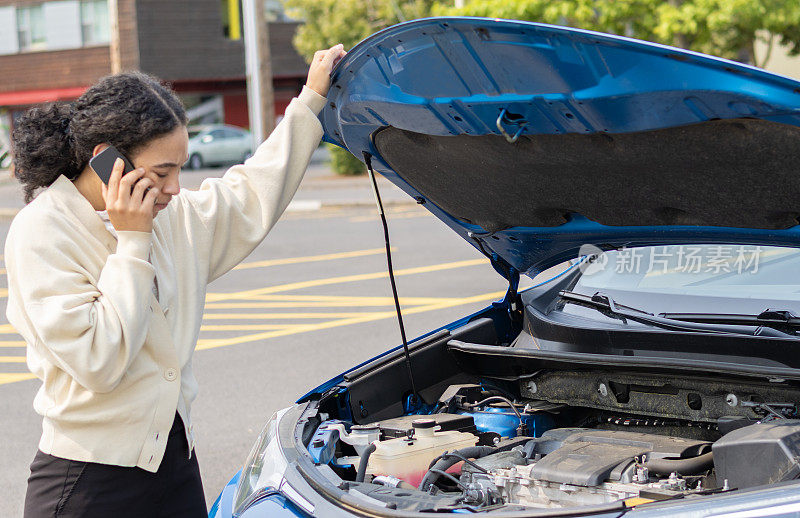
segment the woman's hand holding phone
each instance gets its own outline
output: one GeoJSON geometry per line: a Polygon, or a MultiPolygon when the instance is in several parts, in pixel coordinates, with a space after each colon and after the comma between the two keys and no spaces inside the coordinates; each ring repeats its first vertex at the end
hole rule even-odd
{"type": "Polygon", "coordinates": [[[147,177],[144,168],[137,168],[123,176],[124,162],[118,158],[115,162],[107,187],[104,183],[101,188],[109,218],[114,227],[118,231],[132,231],[151,232],[153,227],[154,209],[155,200],[160,193],[153,179],[147,177]]]}

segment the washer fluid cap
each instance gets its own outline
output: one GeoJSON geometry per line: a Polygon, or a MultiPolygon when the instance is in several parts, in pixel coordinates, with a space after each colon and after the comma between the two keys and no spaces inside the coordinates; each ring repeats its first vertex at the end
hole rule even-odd
{"type": "Polygon", "coordinates": [[[412,421],[412,425],[414,432],[414,437],[430,437],[434,435],[435,430],[439,429],[435,420],[433,419],[420,419],[412,421]]]}

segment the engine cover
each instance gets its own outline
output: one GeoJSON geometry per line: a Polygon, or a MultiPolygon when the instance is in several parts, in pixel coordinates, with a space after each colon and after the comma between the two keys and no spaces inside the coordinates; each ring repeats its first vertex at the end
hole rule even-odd
{"type": "Polygon", "coordinates": [[[792,420],[786,419],[750,425],[730,432],[713,445],[715,472],[719,481],[727,480],[731,487],[744,488],[770,484],[800,478],[800,420],[792,420]]]}
{"type": "Polygon", "coordinates": [[[553,429],[526,443],[522,451],[518,449],[494,454],[476,460],[477,468],[465,464],[461,481],[486,503],[502,502],[542,508],[553,508],[603,504],[645,495],[649,499],[668,499],[691,492],[686,480],[675,474],[668,476],[653,476],[638,460],[645,456],[656,458],[672,458],[695,457],[709,449],[711,444],[702,441],[634,432],[597,430],[578,428],[553,429]]]}
{"type": "Polygon", "coordinates": [[[702,441],[634,432],[596,430],[567,428],[551,430],[531,442],[532,454],[541,453],[546,455],[535,464],[531,472],[532,478],[540,480],[586,487],[594,487],[607,480],[619,481],[624,470],[633,463],[635,458],[644,456],[656,458],[675,457],[679,458],[696,456],[709,447],[709,443],[702,441]]]}

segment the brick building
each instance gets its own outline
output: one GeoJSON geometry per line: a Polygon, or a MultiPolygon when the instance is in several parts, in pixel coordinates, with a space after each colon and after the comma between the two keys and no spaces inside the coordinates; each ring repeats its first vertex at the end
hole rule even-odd
{"type": "MultiPolygon", "coordinates": [[[[126,70],[137,69],[157,76],[171,84],[184,100],[193,120],[218,121],[248,127],[243,39],[241,33],[241,0],[0,0],[0,127],[12,125],[14,116],[33,105],[50,101],[74,99],[96,80],[115,69],[126,70]]],[[[308,67],[291,45],[297,23],[283,20],[279,1],[266,0],[268,12],[275,21],[269,22],[276,114],[282,113],[291,98],[298,93],[305,79],[308,67]]]]}

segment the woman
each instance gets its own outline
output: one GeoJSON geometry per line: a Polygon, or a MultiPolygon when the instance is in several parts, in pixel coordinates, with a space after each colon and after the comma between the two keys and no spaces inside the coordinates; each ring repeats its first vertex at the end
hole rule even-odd
{"type": "Polygon", "coordinates": [[[206,284],[233,268],[259,244],[287,206],[323,133],[316,116],[324,104],[333,64],[344,55],[341,44],[315,54],[303,92],[291,102],[281,123],[245,164],[230,168],[222,178],[205,180],[198,192],[179,191],[178,176],[187,155],[186,113],[174,93],[145,74],[129,73],[107,77],[95,84],[71,106],[57,105],[32,110],[18,122],[13,135],[15,174],[24,187],[27,205],[13,221],[6,240],[5,255],[9,286],[7,318],[28,344],[28,366],[43,381],[33,406],[43,418],[43,432],[31,470],[25,504],[25,517],[89,516],[207,516],[196,457],[190,409],[198,388],[190,365],[203,314],[206,284]],[[117,162],[107,187],[88,164],[90,158],[113,144],[137,169],[122,176],[122,161],[117,162]]]}

